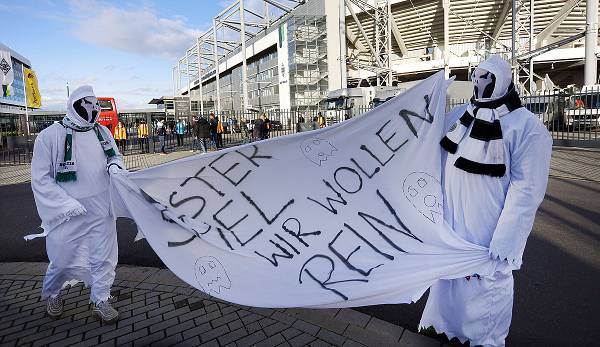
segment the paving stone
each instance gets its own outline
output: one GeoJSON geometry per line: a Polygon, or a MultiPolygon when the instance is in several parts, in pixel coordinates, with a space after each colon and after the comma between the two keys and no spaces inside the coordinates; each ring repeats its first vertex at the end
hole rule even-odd
{"type": "Polygon", "coordinates": [[[294,317],[281,312],[276,312],[272,314],[271,317],[272,318],[279,321],[292,325],[297,319],[294,317]]]}
{"type": "Polygon", "coordinates": [[[303,320],[323,328],[330,330],[339,334],[343,333],[348,325],[348,322],[343,319],[335,317],[335,315],[339,310],[334,309],[328,310],[303,309],[295,316],[303,320]]]}
{"type": "Polygon", "coordinates": [[[189,303],[190,310],[196,310],[201,309],[205,307],[204,303],[201,301],[196,301],[198,302],[193,302],[189,303]]]}
{"type": "Polygon", "coordinates": [[[310,334],[314,336],[316,335],[320,328],[317,326],[307,322],[300,320],[296,320],[292,326],[300,330],[310,334]]]}
{"type": "Polygon", "coordinates": [[[347,338],[343,336],[322,328],[318,333],[316,337],[329,343],[337,346],[341,346],[347,339],[347,338]]]}
{"type": "Polygon", "coordinates": [[[184,339],[188,339],[192,337],[193,336],[199,336],[204,333],[212,329],[212,327],[209,322],[199,325],[194,324],[194,327],[183,332],[182,334],[184,339]]]}
{"type": "MultiPolygon", "coordinates": [[[[259,319],[259,323],[263,328],[278,322],[270,318],[264,318],[260,320],[259,319]]],[[[239,311],[238,314],[239,316],[239,311]]]]}
{"type": "Polygon", "coordinates": [[[141,308],[145,306],[146,304],[145,305],[144,301],[136,301],[138,302],[134,302],[128,305],[123,306],[119,308],[119,311],[130,311],[137,308],[141,308]]]}
{"type": "Polygon", "coordinates": [[[106,341],[111,340],[132,332],[132,327],[133,326],[129,325],[111,331],[106,333],[102,334],[100,338],[102,343],[106,341]]]}
{"type": "Polygon", "coordinates": [[[66,324],[72,321],[72,317],[68,316],[69,317],[64,317],[59,319],[55,319],[44,324],[39,327],[40,331],[48,329],[51,329],[61,325],[66,324]]]}
{"type": "Polygon", "coordinates": [[[308,346],[311,347],[329,347],[332,346],[328,343],[324,341],[317,339],[311,342],[310,342],[308,346]]]}
{"type": "Polygon", "coordinates": [[[199,345],[197,346],[202,347],[219,347],[219,342],[218,344],[217,340],[212,340],[207,342],[206,342],[199,345]]]}
{"type": "Polygon", "coordinates": [[[154,290],[159,291],[172,293],[177,287],[170,285],[160,284],[154,288],[154,290]]]}
{"type": "Polygon", "coordinates": [[[336,318],[346,321],[349,323],[359,327],[364,328],[370,319],[371,317],[365,314],[355,311],[351,309],[342,309],[337,313],[336,318]]]}
{"type": "MultiPolygon", "coordinates": [[[[39,332],[26,336],[22,337],[18,339],[18,343],[19,345],[28,344],[33,342],[36,340],[44,338],[48,336],[52,335],[52,330],[48,330],[39,332]]],[[[8,339],[4,339],[7,340],[8,342],[8,339]]]]}
{"type": "Polygon", "coordinates": [[[54,329],[54,333],[57,333],[62,331],[66,331],[80,327],[86,324],[86,320],[76,320],[78,321],[73,321],[69,323],[59,326],[54,329]]]}
{"type": "Polygon", "coordinates": [[[221,336],[218,339],[220,345],[223,346],[241,339],[242,338],[248,335],[247,331],[242,327],[221,336]]]}
{"type": "MultiPolygon", "coordinates": [[[[195,336],[188,339],[186,339],[179,343],[174,345],[175,346],[180,346],[184,347],[193,346],[198,346],[201,344],[200,339],[198,336],[195,336]]],[[[216,339],[211,341],[215,341],[216,343],[216,339]]],[[[218,342],[217,345],[218,347],[218,342]]]]}
{"type": "Polygon", "coordinates": [[[205,323],[217,318],[221,317],[220,312],[212,312],[210,313],[206,313],[206,314],[196,318],[194,320],[198,326],[199,325],[205,323]]]}
{"type": "Polygon", "coordinates": [[[252,314],[246,316],[242,318],[241,318],[243,323],[246,325],[247,325],[253,322],[258,321],[263,318],[261,315],[256,314],[252,313],[252,314]]]}
{"type": "Polygon", "coordinates": [[[260,341],[264,340],[268,337],[261,331],[257,331],[257,332],[242,338],[235,342],[241,346],[250,346],[255,344],[260,341]]]}
{"type": "Polygon", "coordinates": [[[137,314],[148,312],[153,310],[159,308],[159,307],[158,303],[154,303],[150,304],[146,303],[144,306],[136,308],[132,310],[132,316],[139,315],[137,314]]]}
{"type": "Polygon", "coordinates": [[[388,335],[397,342],[402,335],[405,329],[401,327],[391,323],[381,320],[377,318],[373,317],[369,322],[366,327],[367,330],[373,331],[382,334],[388,335]]]}
{"type": "Polygon", "coordinates": [[[428,347],[439,346],[440,344],[438,341],[420,334],[415,333],[410,331],[406,329],[400,339],[400,345],[408,347],[428,347]]]}
{"type": "Polygon", "coordinates": [[[364,347],[367,345],[362,344],[352,340],[348,339],[342,346],[343,347],[364,347]]]}
{"type": "Polygon", "coordinates": [[[137,288],[149,290],[152,290],[158,285],[154,283],[150,283],[142,282],[143,283],[139,283],[136,287],[137,288]]]}
{"type": "Polygon", "coordinates": [[[141,313],[134,316],[124,319],[120,319],[117,321],[117,325],[119,328],[124,326],[127,325],[131,325],[137,322],[143,321],[143,320],[147,319],[147,317],[145,313],[141,313]]]}
{"type": "Polygon", "coordinates": [[[206,302],[205,304],[205,308],[206,312],[219,312],[220,315],[220,311],[218,306],[219,305],[213,304],[206,305],[206,302]]]}
{"type": "MultiPolygon", "coordinates": [[[[147,346],[153,343],[154,342],[160,341],[165,337],[164,332],[165,331],[158,331],[154,333],[140,338],[135,340],[134,342],[134,346],[147,346]]],[[[145,328],[144,330],[140,330],[146,332],[145,328]]]]}
{"type": "Polygon", "coordinates": [[[131,332],[117,338],[116,345],[120,346],[125,343],[131,342],[138,339],[143,337],[148,336],[147,331],[143,329],[137,331],[131,332]]]}
{"type": "Polygon", "coordinates": [[[277,346],[287,341],[285,339],[281,334],[276,334],[264,340],[257,343],[256,344],[257,347],[268,347],[277,346]]]}
{"type": "Polygon", "coordinates": [[[303,333],[295,337],[290,340],[287,341],[294,347],[304,346],[310,343],[316,339],[315,337],[311,335],[306,333],[303,333]]]}
{"type": "Polygon", "coordinates": [[[291,326],[281,322],[277,322],[274,324],[272,324],[264,328],[263,329],[268,336],[274,335],[285,330],[291,328],[289,327],[291,326]]]}
{"type": "Polygon", "coordinates": [[[358,327],[354,325],[349,325],[343,335],[355,341],[368,345],[390,345],[397,344],[398,339],[393,336],[372,331],[363,329],[358,327]]]}
{"type": "Polygon", "coordinates": [[[189,311],[190,311],[188,306],[184,306],[180,308],[170,311],[167,312],[163,314],[163,319],[167,320],[173,317],[176,317],[183,314],[189,313],[189,311]]]}
{"type": "Polygon", "coordinates": [[[173,304],[169,304],[171,305],[163,306],[158,308],[147,312],[148,317],[150,318],[158,315],[162,315],[162,314],[173,310],[174,308],[173,304]]]}
{"type": "Polygon", "coordinates": [[[198,310],[193,310],[190,312],[183,314],[178,317],[181,323],[195,318],[200,317],[206,314],[205,310],[201,309],[196,309],[198,310]]]}
{"type": "Polygon", "coordinates": [[[151,346],[155,346],[160,347],[165,346],[169,346],[180,342],[183,341],[181,334],[176,334],[167,337],[159,341],[152,344],[151,346]]]}
{"type": "Polygon", "coordinates": [[[206,332],[200,336],[202,342],[207,342],[211,340],[215,339],[229,332],[229,328],[225,325],[222,325],[217,328],[212,329],[206,332]]]}
{"type": "Polygon", "coordinates": [[[97,337],[92,337],[94,338],[87,339],[73,345],[75,347],[86,347],[97,346],[99,338],[97,337]]]}
{"type": "MultiPolygon", "coordinates": [[[[233,331],[244,327],[244,325],[240,319],[237,319],[233,321],[228,323],[227,324],[230,330],[233,331]]],[[[253,322],[252,324],[254,324],[253,322]]],[[[260,326],[259,327],[260,329],[260,326]]]]}
{"type": "Polygon", "coordinates": [[[216,328],[217,327],[235,320],[239,319],[238,314],[234,312],[229,314],[215,319],[211,321],[211,325],[216,328]]]}
{"type": "Polygon", "coordinates": [[[180,300],[176,300],[174,297],[173,299],[175,308],[178,309],[185,306],[188,306],[188,303],[187,298],[180,300]]]}
{"type": "Polygon", "coordinates": [[[189,287],[177,287],[173,292],[178,294],[182,294],[188,296],[192,295],[195,290],[195,288],[189,287]]]}
{"type": "Polygon", "coordinates": [[[295,337],[296,336],[300,335],[302,332],[299,330],[291,327],[281,331],[281,333],[288,341],[295,337]]]}
{"type": "Polygon", "coordinates": [[[257,331],[262,330],[262,328],[258,322],[254,322],[247,325],[245,325],[245,327],[249,334],[251,334],[257,331]]]}
{"type": "Polygon", "coordinates": [[[155,331],[162,330],[175,325],[179,323],[177,317],[174,317],[168,320],[164,320],[149,326],[149,329],[150,333],[154,333],[155,331]]]}
{"type": "MultiPolygon", "coordinates": [[[[74,335],[86,332],[100,327],[101,323],[98,321],[91,321],[93,322],[88,322],[84,325],[70,330],[69,333],[70,335],[74,335]]],[[[92,337],[93,336],[87,336],[84,338],[88,339],[92,337]]]]}
{"type": "Polygon", "coordinates": [[[189,329],[195,326],[194,321],[190,320],[187,321],[182,323],[180,323],[165,330],[166,335],[169,336],[189,329]]]}
{"type": "Polygon", "coordinates": [[[102,334],[107,333],[111,331],[116,329],[116,324],[105,324],[107,325],[102,325],[91,330],[85,332],[84,338],[87,339],[92,338],[90,337],[98,336],[102,334]]]}
{"type": "Polygon", "coordinates": [[[67,338],[61,339],[62,340],[56,342],[50,343],[49,347],[63,347],[71,345],[81,341],[82,337],[81,333],[80,335],[72,336],[67,338]]]}
{"type": "Polygon", "coordinates": [[[67,337],[67,332],[62,332],[57,334],[53,334],[45,338],[41,339],[39,339],[33,342],[32,347],[40,346],[44,346],[56,341],[59,341],[67,337]]]}

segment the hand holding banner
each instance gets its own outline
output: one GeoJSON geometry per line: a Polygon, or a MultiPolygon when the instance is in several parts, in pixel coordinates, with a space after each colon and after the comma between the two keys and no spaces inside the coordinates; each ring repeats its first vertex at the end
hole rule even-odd
{"type": "Polygon", "coordinates": [[[134,219],[152,247],[170,269],[183,280],[209,294],[234,303],[264,307],[343,307],[416,301],[438,278],[458,278],[477,273],[485,277],[494,271],[496,263],[489,258],[487,249],[461,240],[444,222],[441,184],[441,152],[439,142],[443,132],[446,83],[441,72],[390,101],[359,117],[319,130],[275,138],[180,160],[130,174],[112,176],[113,207],[117,215],[134,219]]]}

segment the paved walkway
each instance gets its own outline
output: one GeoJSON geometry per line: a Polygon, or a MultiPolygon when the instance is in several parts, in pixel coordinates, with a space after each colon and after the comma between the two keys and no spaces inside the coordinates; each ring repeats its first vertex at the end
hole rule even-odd
{"type": "Polygon", "coordinates": [[[45,316],[45,302],[40,301],[40,291],[47,263],[0,263],[0,346],[32,345],[66,346],[70,345],[85,346],[97,345],[108,346],[166,346],[170,345],[197,346],[385,346],[441,346],[439,341],[409,331],[403,328],[350,309],[274,309],[254,308],[236,305],[210,297],[181,281],[169,271],[155,268],[123,266],[117,267],[117,276],[113,288],[114,306],[120,311],[120,320],[115,324],[104,325],[91,316],[89,304],[89,290],[80,284],[63,290],[64,312],[59,320],[45,316]]]}

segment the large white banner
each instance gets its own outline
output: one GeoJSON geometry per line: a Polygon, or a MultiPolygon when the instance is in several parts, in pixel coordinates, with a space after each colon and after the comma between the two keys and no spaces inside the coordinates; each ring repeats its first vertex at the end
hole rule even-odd
{"type": "Polygon", "coordinates": [[[367,114],[324,129],[261,141],[204,155],[198,155],[134,173],[113,178],[113,198],[118,214],[133,218],[157,254],[177,276],[206,293],[231,302],[258,307],[343,307],[416,301],[436,279],[490,274],[495,266],[486,248],[471,244],[457,237],[443,221],[443,200],[440,183],[440,140],[443,131],[446,83],[441,72],[367,114]]]}

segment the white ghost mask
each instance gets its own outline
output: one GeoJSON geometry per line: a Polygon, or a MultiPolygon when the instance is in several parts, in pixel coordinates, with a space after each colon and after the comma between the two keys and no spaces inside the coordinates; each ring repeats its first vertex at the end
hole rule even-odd
{"type": "Polygon", "coordinates": [[[101,109],[98,101],[96,97],[92,96],[88,96],[77,100],[74,102],[73,107],[78,115],[83,119],[90,123],[94,123],[98,117],[101,109]]]}

